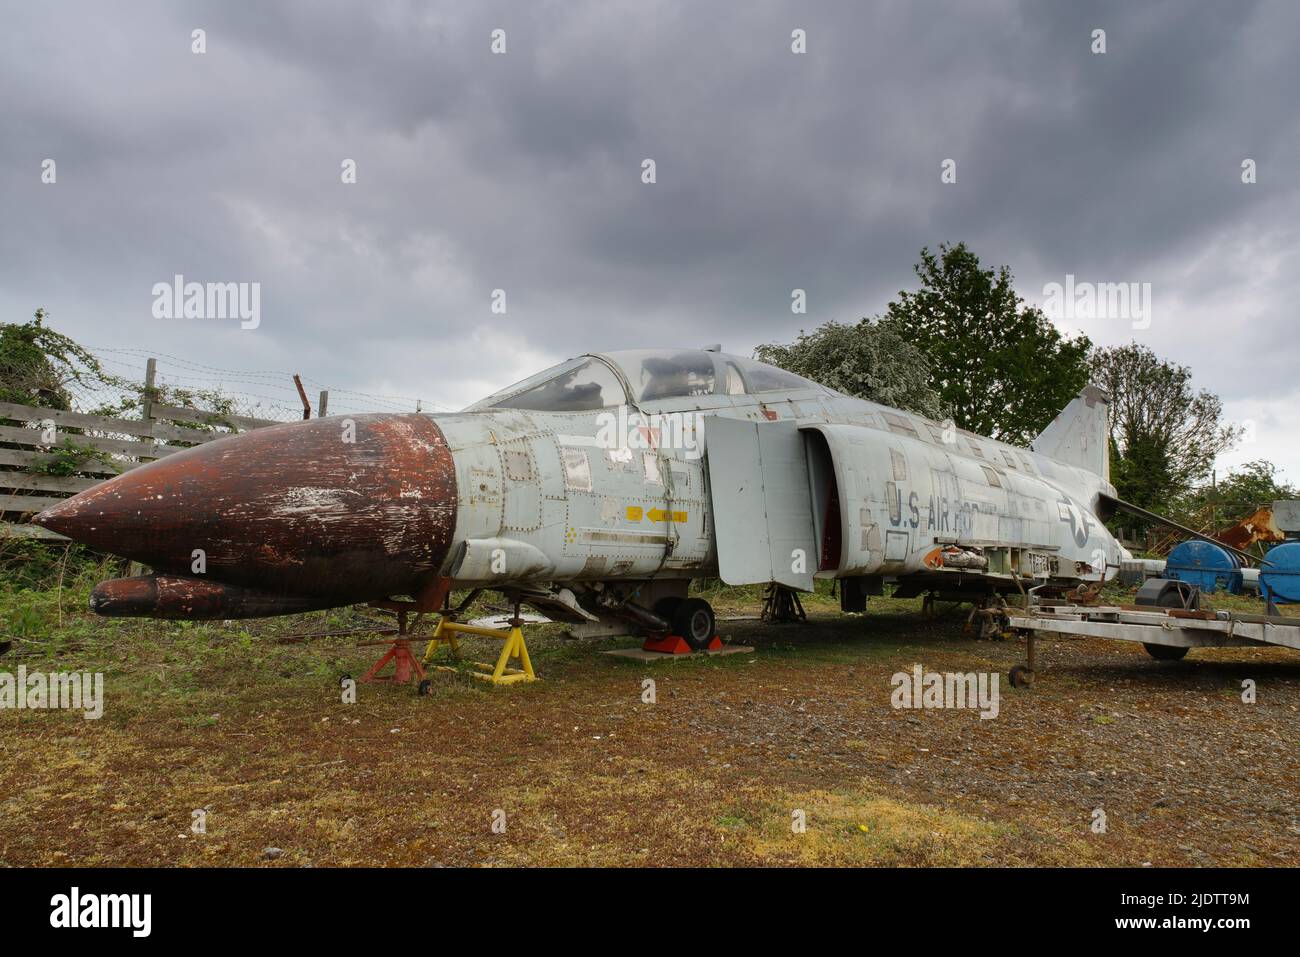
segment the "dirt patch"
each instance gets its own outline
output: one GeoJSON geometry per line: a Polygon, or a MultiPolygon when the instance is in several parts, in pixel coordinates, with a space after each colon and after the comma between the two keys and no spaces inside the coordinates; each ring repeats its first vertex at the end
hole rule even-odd
{"type": "MultiPolygon", "coordinates": [[[[492,690],[461,674],[434,672],[432,697],[416,697],[410,688],[363,685],[356,705],[342,703],[337,674],[361,674],[379,651],[336,638],[277,646],[237,629],[203,631],[201,640],[160,622],[21,660],[26,666],[105,671],[106,714],[99,722],[60,712],[0,712],[0,863],[8,865],[334,865],[1143,864],[1291,865],[1300,849],[1300,756],[1293,739],[1300,702],[1300,658],[1281,649],[1198,650],[1181,663],[1157,663],[1127,643],[1081,640],[1040,643],[1040,682],[1030,691],[1001,684],[999,716],[984,721],[972,710],[902,710],[891,707],[891,676],[920,664],[930,671],[1006,671],[1024,657],[1019,642],[975,642],[961,632],[962,614],[926,621],[901,604],[862,617],[820,613],[804,626],[722,621],[724,638],[756,647],[753,654],[649,665],[597,654],[609,644],[565,642],[545,626],[528,633],[540,683],[492,690]],[[1240,700],[1245,678],[1258,684],[1256,704],[1240,700]],[[654,680],[654,704],[644,700],[646,677],[654,680]]],[[[20,660],[9,655],[0,667],[13,672],[20,660]]]]}

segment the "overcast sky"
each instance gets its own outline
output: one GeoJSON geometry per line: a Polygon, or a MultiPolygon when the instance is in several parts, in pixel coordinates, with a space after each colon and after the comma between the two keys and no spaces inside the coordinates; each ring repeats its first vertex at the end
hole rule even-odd
{"type": "Polygon", "coordinates": [[[738,353],[830,320],[875,315],[905,286],[921,246],[965,240],[987,265],[1009,264],[1025,299],[1042,304],[1048,282],[1151,283],[1150,317],[1061,318],[1060,325],[1107,345],[1136,339],[1194,370],[1196,383],[1222,395],[1230,418],[1251,423],[1254,439],[1221,464],[1268,457],[1300,482],[1297,442],[1300,263],[1300,6],[1292,2],[1039,3],[523,1],[515,3],[2,3],[0,10],[0,319],[19,322],[44,305],[55,327],[94,347],[148,350],[218,369],[297,371],[336,388],[416,397],[453,409],[553,362],[584,351],[718,342],[738,353]],[[154,318],[154,285],[178,274],[193,282],[260,282],[260,325],[252,330],[231,319],[154,318]],[[807,290],[807,315],[791,314],[791,290],[807,290]],[[493,289],[506,290],[506,315],[491,312],[493,289]],[[807,53],[792,53],[793,30],[805,30],[807,53]],[[656,183],[641,182],[644,159],[655,160],[656,183]],[[193,30],[205,30],[206,53],[193,53],[193,30]],[[506,53],[492,53],[493,30],[504,30],[506,53]],[[1257,182],[1242,183],[1244,160],[1254,160],[1257,182]],[[55,183],[42,183],[44,160],[55,160],[55,183]],[[955,160],[956,183],[940,179],[947,159],[955,160]],[[1105,53],[1094,53],[1093,30],[1105,30],[1105,53]],[[347,159],[356,162],[356,183],[342,182],[347,159]]]}

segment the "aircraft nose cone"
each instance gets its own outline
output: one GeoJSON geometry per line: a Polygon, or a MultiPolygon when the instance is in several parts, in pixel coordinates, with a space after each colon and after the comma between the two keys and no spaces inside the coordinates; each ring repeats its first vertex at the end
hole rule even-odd
{"type": "Polygon", "coordinates": [[[159,571],[205,575],[219,581],[291,594],[339,597],[341,603],[416,591],[441,567],[454,533],[456,490],[454,461],[441,431],[431,418],[420,415],[362,415],[328,418],[263,428],[182,451],[129,471],[40,513],[33,521],[94,548],[137,560],[159,571]]]}

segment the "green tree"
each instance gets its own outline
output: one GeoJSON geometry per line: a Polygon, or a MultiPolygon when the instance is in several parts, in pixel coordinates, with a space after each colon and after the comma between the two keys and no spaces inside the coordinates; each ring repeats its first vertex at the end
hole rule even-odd
{"type": "MultiPolygon", "coordinates": [[[[46,326],[47,312],[38,308],[31,320],[22,324],[0,324],[0,401],[55,410],[72,411],[77,403],[72,388],[84,399],[74,411],[108,417],[131,418],[141,407],[141,383],[107,372],[95,355],[69,337],[46,326]],[[84,400],[87,394],[100,400],[88,405],[84,400]]],[[[218,417],[236,412],[234,399],[218,389],[185,389],[160,383],[154,390],[153,400],[169,404],[201,409],[218,417]]],[[[209,426],[175,423],[182,427],[212,430],[209,426]]]]}
{"type": "Polygon", "coordinates": [[[1213,506],[1216,528],[1221,529],[1250,516],[1260,506],[1280,500],[1294,500],[1300,497],[1300,490],[1278,476],[1276,466],[1266,460],[1255,460],[1240,465],[1212,485],[1202,485],[1184,496],[1177,504],[1177,513],[1181,516],[1195,516],[1203,513],[1208,506],[1213,506]]]}
{"type": "Polygon", "coordinates": [[[847,394],[937,419],[943,415],[938,396],[930,386],[928,362],[918,347],[895,332],[865,318],[853,325],[829,321],[809,334],[802,331],[793,343],[786,345],[776,343],[760,345],[755,351],[756,358],[847,394]]]}
{"type": "Polygon", "coordinates": [[[1010,442],[1027,445],[1088,383],[1090,342],[1085,336],[1064,337],[1038,307],[1027,306],[1015,292],[1009,268],[983,269],[976,255],[964,244],[941,244],[937,254],[923,247],[915,271],[921,283],[917,291],[902,291],[888,307],[882,325],[919,347],[930,362],[930,384],[949,415],[964,429],[1010,442]]]}
{"type": "Polygon", "coordinates": [[[91,385],[111,380],[94,356],[71,339],[45,326],[46,312],[37,308],[32,320],[22,324],[0,324],[0,401],[51,409],[71,410],[72,398],[68,390],[69,385],[91,385]]]}
{"type": "Polygon", "coordinates": [[[1125,476],[1126,488],[1121,490],[1118,477],[1114,480],[1121,497],[1156,511],[1167,512],[1172,500],[1189,494],[1194,485],[1209,475],[1216,457],[1233,446],[1240,434],[1239,428],[1221,422],[1222,404],[1218,396],[1206,390],[1193,391],[1190,369],[1159,358],[1149,347],[1135,343],[1096,351],[1093,360],[1093,380],[1111,395],[1110,420],[1113,476],[1125,476]]]}
{"type": "MultiPolygon", "coordinates": [[[[1111,480],[1120,499],[1161,514],[1169,514],[1171,498],[1178,492],[1170,473],[1168,459],[1164,449],[1157,444],[1143,439],[1138,440],[1131,446],[1127,455],[1121,454],[1112,438],[1110,445],[1111,480]]],[[[1112,529],[1124,529],[1143,532],[1153,526],[1143,520],[1127,515],[1117,517],[1112,523],[1112,529]]]]}

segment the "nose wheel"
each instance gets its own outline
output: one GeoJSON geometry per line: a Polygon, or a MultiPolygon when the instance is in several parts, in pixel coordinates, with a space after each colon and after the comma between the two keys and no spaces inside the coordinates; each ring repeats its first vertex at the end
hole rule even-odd
{"type": "Polygon", "coordinates": [[[652,636],[643,646],[644,650],[679,654],[695,651],[716,650],[722,646],[716,632],[716,616],[710,604],[700,597],[679,598],[675,597],[656,603],[655,612],[669,622],[670,628],[668,634],[652,636]]]}
{"type": "Polygon", "coordinates": [[[704,650],[708,648],[716,633],[716,616],[709,603],[702,598],[685,598],[676,608],[673,615],[674,632],[682,636],[693,650],[704,650]]]}

